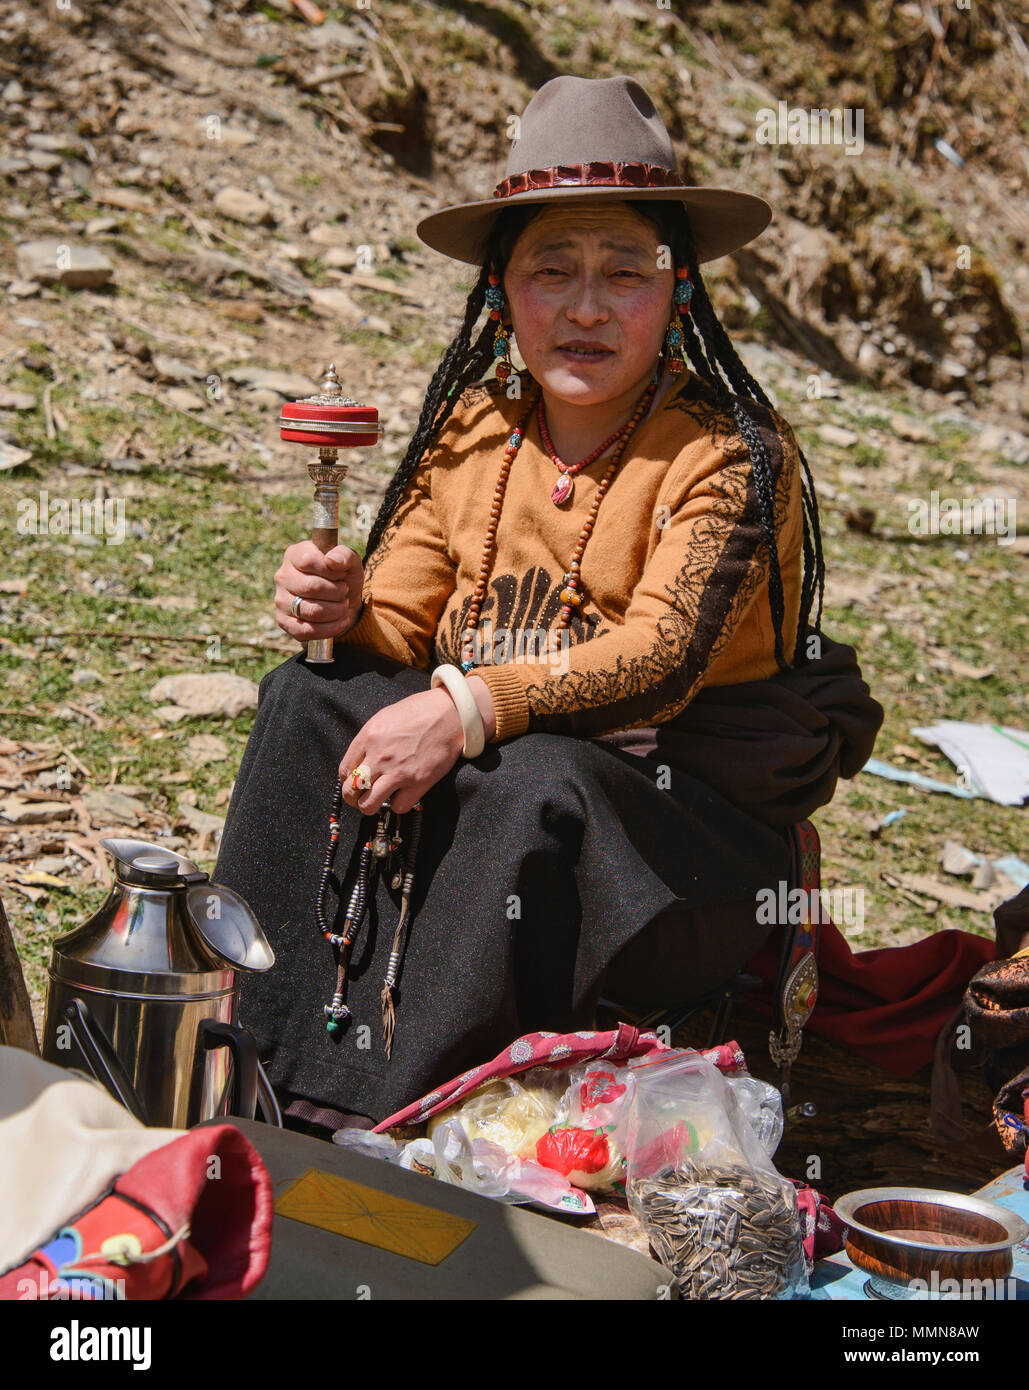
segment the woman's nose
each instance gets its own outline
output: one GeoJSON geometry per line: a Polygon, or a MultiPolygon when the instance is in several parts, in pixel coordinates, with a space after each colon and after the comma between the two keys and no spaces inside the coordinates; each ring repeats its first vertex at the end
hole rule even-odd
{"type": "Polygon", "coordinates": [[[579,323],[594,323],[605,320],[610,315],[603,283],[597,280],[585,279],[579,281],[572,289],[565,311],[567,318],[579,323]]]}

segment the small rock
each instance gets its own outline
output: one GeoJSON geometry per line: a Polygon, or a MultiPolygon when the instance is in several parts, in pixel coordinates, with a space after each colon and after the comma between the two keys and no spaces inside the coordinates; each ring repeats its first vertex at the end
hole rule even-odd
{"type": "Polygon", "coordinates": [[[95,236],[105,234],[117,230],[120,225],[118,219],[110,217],[97,217],[86,223],[85,232],[86,236],[95,236]]]}
{"type": "Polygon", "coordinates": [[[155,710],[155,714],[163,723],[175,724],[190,716],[190,711],[180,706],[174,705],[162,705],[155,710]]]}
{"type": "Polygon", "coordinates": [[[941,854],[941,866],[947,873],[964,876],[973,873],[978,866],[976,857],[965,847],[953,839],[946,839],[941,854]]]}
{"type": "Polygon", "coordinates": [[[29,150],[25,157],[30,167],[34,168],[43,172],[50,172],[59,167],[63,161],[61,155],[41,150],[29,150]]]}
{"type": "Polygon", "coordinates": [[[996,882],[997,876],[995,869],[988,860],[977,866],[971,882],[971,888],[979,890],[990,888],[996,882]]]}
{"type": "Polygon", "coordinates": [[[0,174],[5,175],[12,175],[27,172],[32,166],[28,159],[15,156],[13,157],[4,157],[0,158],[0,174]]]}
{"type": "Polygon", "coordinates": [[[824,442],[842,447],[850,447],[859,442],[860,437],[856,432],[846,428],[830,424],[825,424],[818,427],[818,435],[824,442]]]}
{"type": "Polygon", "coordinates": [[[936,438],[935,432],[927,425],[902,414],[897,413],[890,417],[890,428],[897,437],[913,442],[922,443],[934,443],[936,438]]]}
{"type": "Polygon", "coordinates": [[[206,408],[206,400],[194,392],[178,387],[173,387],[164,392],[162,398],[170,405],[178,409],[187,411],[202,410],[206,408]]]}
{"type": "Polygon", "coordinates": [[[22,411],[33,410],[37,404],[36,396],[32,393],[0,389],[0,409],[22,411]]]}
{"type": "Polygon", "coordinates": [[[55,874],[63,872],[68,868],[64,856],[56,855],[48,855],[35,859],[32,863],[32,867],[35,871],[46,874],[55,874]]]}
{"type": "Polygon", "coordinates": [[[257,707],[258,685],[250,679],[224,672],[176,675],[165,677],[156,683],[149,693],[151,700],[169,702],[193,716],[222,715],[233,717],[257,707]]]}
{"type": "Polygon", "coordinates": [[[78,154],[82,152],[82,142],[72,135],[67,134],[61,135],[42,132],[33,132],[26,135],[25,142],[29,147],[50,152],[63,152],[69,154],[78,154]]]}
{"type": "Polygon", "coordinates": [[[27,298],[38,294],[43,286],[37,281],[17,278],[8,283],[7,288],[8,295],[13,298],[27,298]]]}
{"type": "Polygon", "coordinates": [[[156,380],[161,383],[175,383],[190,382],[202,379],[204,374],[189,363],[181,359],[159,353],[153,355],[152,362],[157,374],[156,380]]]}
{"type": "Polygon", "coordinates": [[[312,380],[298,373],[278,372],[268,369],[246,366],[230,369],[225,375],[230,382],[256,390],[266,390],[275,392],[283,399],[298,399],[305,396],[316,395],[320,392],[320,386],[312,380]]]}
{"type": "Polygon", "coordinates": [[[1029,462],[1029,437],[1015,430],[1005,428],[995,425],[990,425],[983,429],[976,443],[977,452],[986,455],[1003,455],[1019,465],[1029,462]]]}
{"type": "Polygon", "coordinates": [[[40,824],[68,818],[74,814],[73,808],[64,802],[25,801],[15,795],[0,800],[0,817],[13,824],[40,824]]]}
{"type": "Polygon", "coordinates": [[[307,238],[318,246],[333,247],[351,247],[353,242],[353,232],[343,225],[322,223],[310,228],[306,233],[307,238]]]}
{"type": "Polygon", "coordinates": [[[264,315],[264,311],[261,305],[240,301],[233,301],[229,300],[218,304],[219,310],[227,317],[238,321],[256,323],[261,321],[264,315]]]}
{"type": "Polygon", "coordinates": [[[341,322],[348,327],[356,327],[361,326],[374,327],[381,332],[389,333],[389,327],[385,320],[365,313],[346,290],[339,288],[315,288],[310,291],[310,298],[312,306],[319,315],[341,322]]]}
{"type": "Polygon", "coordinates": [[[4,87],[0,97],[5,103],[12,104],[17,104],[25,101],[25,90],[17,79],[11,79],[4,87]]]}
{"type": "Polygon", "coordinates": [[[857,363],[861,370],[872,374],[882,365],[883,355],[874,344],[867,340],[861,343],[857,356],[857,363]]]}
{"type": "Polygon", "coordinates": [[[333,246],[324,252],[320,257],[324,265],[329,268],[349,270],[356,265],[356,254],[350,249],[339,246],[333,246]]]}
{"type": "Polygon", "coordinates": [[[229,754],[229,749],[225,741],[216,735],[206,734],[198,734],[191,737],[186,745],[192,759],[199,765],[227,760],[229,754]]]}
{"type": "Polygon", "coordinates": [[[228,186],[220,190],[214,200],[214,209],[221,215],[234,221],[253,226],[272,225],[275,220],[272,210],[261,198],[237,187],[228,186]]]}
{"type": "Polygon", "coordinates": [[[263,388],[248,391],[246,398],[247,405],[255,409],[278,409],[283,401],[283,396],[279,392],[263,388]]]}
{"type": "Polygon", "coordinates": [[[222,124],[219,128],[216,141],[211,142],[235,148],[243,148],[257,143],[259,137],[254,133],[244,128],[222,124]]]}
{"type": "Polygon", "coordinates": [[[52,768],[40,772],[36,778],[36,785],[43,790],[59,789],[75,794],[79,791],[80,785],[77,779],[69,774],[66,768],[52,768]]]}
{"type": "Polygon", "coordinates": [[[149,815],[149,808],[135,797],[128,796],[111,788],[99,788],[85,791],[82,796],[82,801],[91,817],[104,823],[108,822],[133,826],[139,825],[149,815]]]}
{"type": "Polygon", "coordinates": [[[184,821],[193,829],[203,834],[221,832],[224,826],[225,818],[204,812],[180,799],[177,807],[180,818],[184,821]]]}
{"type": "Polygon", "coordinates": [[[93,668],[78,668],[73,671],[70,678],[73,684],[80,685],[94,684],[103,681],[103,677],[101,673],[93,668]]]}
{"type": "Polygon", "coordinates": [[[46,284],[61,284],[70,289],[97,289],[103,287],[112,277],[114,268],[111,262],[97,249],[56,237],[21,243],[15,248],[19,275],[26,280],[34,279],[46,284]]]}

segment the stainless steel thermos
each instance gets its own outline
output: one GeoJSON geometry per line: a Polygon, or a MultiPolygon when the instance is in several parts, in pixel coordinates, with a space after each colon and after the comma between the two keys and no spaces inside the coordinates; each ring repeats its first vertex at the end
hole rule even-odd
{"type": "Polygon", "coordinates": [[[42,1050],[47,1061],[91,1072],[144,1124],[182,1128],[227,1113],[253,1117],[259,1095],[265,1119],[277,1120],[275,1100],[260,1067],[253,1036],[236,1025],[239,971],[264,971],[272,966],[275,957],[254,914],[238,893],[213,883],[193,861],[159,845],[114,837],[99,842],[113,859],[114,883],[106,901],[89,921],[53,942],[42,1050]]]}

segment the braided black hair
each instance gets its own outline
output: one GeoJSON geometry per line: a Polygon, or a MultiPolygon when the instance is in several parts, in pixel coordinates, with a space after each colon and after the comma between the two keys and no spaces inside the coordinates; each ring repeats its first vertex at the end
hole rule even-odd
{"type": "MultiPolygon", "coordinates": [[[[753,402],[774,410],[771,401],[738,357],[711,304],[697,262],[692,228],[685,205],[678,201],[628,200],[628,206],[654,224],[663,244],[668,246],[675,265],[688,267],[693,292],[689,314],[681,317],[684,333],[684,349],[697,376],[709,384],[717,404],[730,411],[751,456],[752,471],[769,558],[769,600],[775,636],[775,657],[780,670],[788,669],[783,634],[785,603],[774,524],[774,487],[769,453],[750,407],[753,402]]],[[[417,467],[438,438],[465,388],[485,377],[493,361],[494,322],[489,319],[473,342],[474,329],[485,307],[489,273],[494,266],[501,277],[522,229],[545,208],[540,203],[505,208],[496,218],[483,250],[482,266],[468,296],[462,325],[441,359],[426,392],[419,421],[403,459],[390,481],[366,545],[365,562],[375,550],[417,467]]],[[[824,585],[824,566],[816,496],[812,476],[803,451],[799,450],[804,528],[800,606],[793,664],[804,664],[807,630],[820,631],[824,585]],[[814,623],[810,613],[817,597],[814,623]]]]}

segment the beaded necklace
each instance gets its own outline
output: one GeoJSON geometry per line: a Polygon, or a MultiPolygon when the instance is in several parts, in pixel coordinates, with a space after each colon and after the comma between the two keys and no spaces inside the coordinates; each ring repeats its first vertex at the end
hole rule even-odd
{"type": "MultiPolygon", "coordinates": [[[[482,604],[485,598],[495,555],[495,540],[508,479],[513,462],[524,439],[528,420],[538,403],[542,407],[542,395],[537,385],[527,409],[516,424],[505,448],[503,459],[490,510],[490,517],[479,572],[462,638],[462,671],[466,674],[482,663],[474,660],[475,639],[482,604]]],[[[604,477],[598,485],[588,515],[580,532],[568,570],[562,575],[561,607],[553,630],[560,631],[566,628],[573,610],[581,605],[584,596],[581,587],[581,560],[603,498],[617,470],[629,439],[652,403],[660,376],[659,365],[637,404],[628,423],[601,447],[595,457],[616,438],[618,443],[604,477]]],[[[583,467],[594,458],[588,458],[574,468],[583,467]]]]}
{"type": "Polygon", "coordinates": [[[568,464],[561,460],[554,449],[547,425],[543,398],[541,394],[537,410],[537,417],[541,438],[553,462],[562,475],[553,486],[551,493],[551,501],[558,506],[573,497],[573,477],[593,462],[628,429],[628,423],[624,424],[586,457],[577,463],[568,464]]]}

